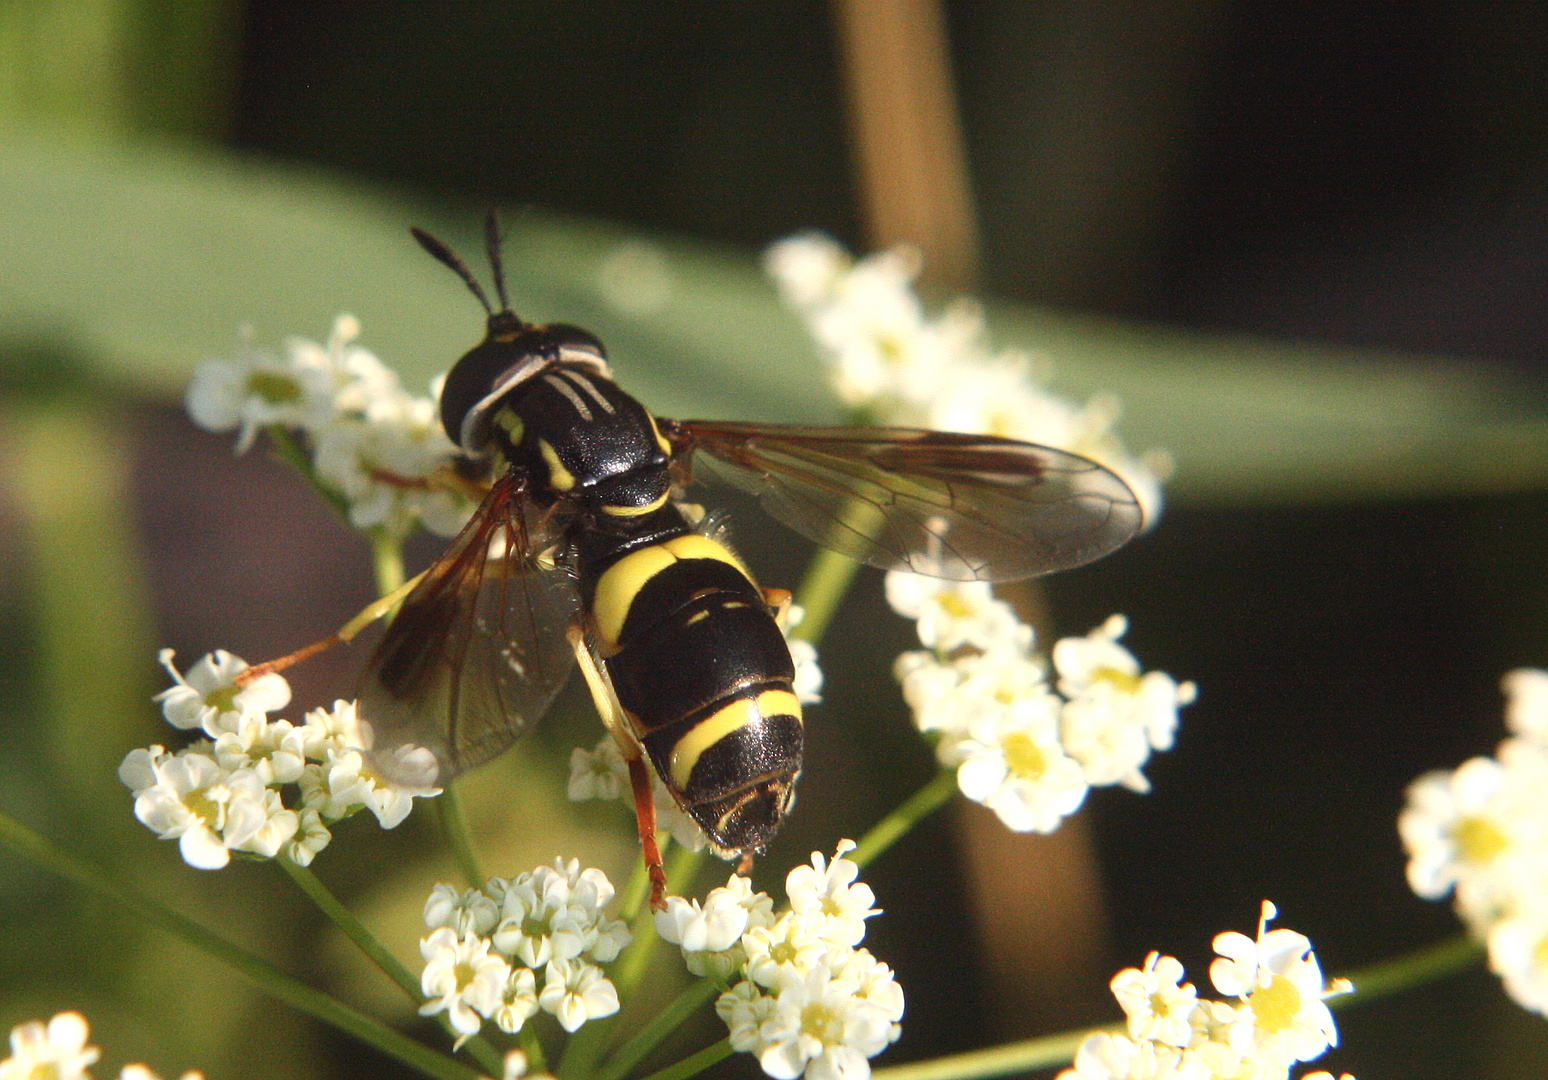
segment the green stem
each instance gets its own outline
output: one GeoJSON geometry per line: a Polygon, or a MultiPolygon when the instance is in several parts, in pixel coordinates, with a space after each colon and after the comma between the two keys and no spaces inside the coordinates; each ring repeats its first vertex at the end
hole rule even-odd
{"type": "MultiPolygon", "coordinates": [[[[654,922],[654,913],[642,899],[631,926],[633,940],[610,976],[621,1001],[632,1002],[633,992],[642,979],[659,941],[654,922]]],[[[590,1077],[596,1072],[596,1063],[621,1018],[621,1014],[588,1024],[570,1039],[560,1059],[557,1072],[561,1078],[590,1077]]],[[[670,895],[680,895],[685,883],[695,876],[703,860],[703,852],[694,852],[678,844],[668,850],[666,891],[670,895]]],[[[670,1028],[656,1038],[664,1037],[670,1028]]],[[[631,1043],[640,1037],[636,1033],[631,1043]]],[[[654,1047],[653,1041],[645,1052],[654,1047]]]]}
{"type": "Polygon", "coordinates": [[[1464,933],[1398,957],[1378,962],[1350,973],[1348,978],[1354,985],[1354,992],[1327,999],[1330,1008],[1340,1009],[1368,1002],[1447,977],[1474,965],[1485,956],[1485,947],[1464,933]]]}
{"type": "Polygon", "coordinates": [[[533,1026],[529,1023],[523,1026],[518,1036],[518,1040],[528,1059],[528,1073],[533,1074],[545,1072],[547,1065],[547,1060],[540,1040],[533,1026]]]}
{"type": "Polygon", "coordinates": [[[921,820],[945,804],[957,790],[956,773],[951,770],[943,770],[868,831],[858,843],[856,849],[845,857],[863,867],[884,852],[921,820]]]}
{"type": "Polygon", "coordinates": [[[457,795],[455,784],[449,782],[434,802],[444,838],[450,849],[460,872],[469,888],[480,889],[487,880],[483,875],[472,842],[471,835],[457,795]]]}
{"type": "Polygon", "coordinates": [[[385,596],[401,587],[405,580],[402,539],[381,531],[376,531],[371,534],[373,569],[378,596],[385,596]]]}
{"type": "Polygon", "coordinates": [[[315,490],[321,495],[347,523],[349,515],[349,504],[343,495],[321,482],[312,461],[296,441],[292,433],[281,424],[270,424],[264,429],[272,451],[276,456],[289,465],[315,490]]]}
{"type": "Polygon", "coordinates": [[[620,897],[619,911],[627,918],[637,918],[641,907],[646,902],[649,886],[649,876],[642,852],[620,897]]]}
{"type": "Polygon", "coordinates": [[[420,980],[373,936],[370,932],[331,892],[311,870],[284,858],[274,860],[296,884],[345,935],[417,1005],[423,1000],[420,988],[420,980]]]}
{"type": "Polygon", "coordinates": [[[719,993],[719,988],[709,979],[701,979],[688,987],[621,1046],[599,1071],[594,1072],[594,1080],[619,1080],[656,1048],[659,1043],[680,1026],[689,1016],[719,993]]]}
{"type": "MultiPolygon", "coordinates": [[[[372,935],[368,929],[344,906],[309,868],[302,867],[288,859],[281,858],[276,860],[291,878],[339,929],[418,1006],[424,1000],[419,979],[372,935]]],[[[483,1069],[498,1073],[502,1068],[502,1056],[481,1036],[474,1036],[463,1043],[466,1050],[483,1069]]],[[[451,1028],[449,1019],[444,1012],[435,1017],[454,1040],[460,1036],[451,1028]]]]}
{"type": "Polygon", "coordinates": [[[106,874],[55,845],[7,815],[0,813],[0,841],[42,866],[115,903],[139,917],[232,968],[241,978],[278,1000],[348,1034],[436,1080],[478,1080],[480,1072],[416,1042],[377,1021],[275,969],[272,965],[231,943],[205,927],[117,883],[106,874]]]}
{"type": "Polygon", "coordinates": [[[824,634],[860,565],[849,557],[826,548],[818,548],[794,596],[794,602],[804,610],[804,616],[800,624],[792,630],[790,637],[816,644],[824,634]]]}
{"type": "Polygon", "coordinates": [[[692,1055],[649,1076],[644,1080],[686,1080],[730,1056],[732,1051],[728,1037],[692,1055]]]}
{"type": "Polygon", "coordinates": [[[1080,1045],[1090,1036],[1102,1030],[1118,1033],[1121,1025],[1108,1028],[1062,1033],[987,1049],[872,1070],[873,1080],[973,1080],[1018,1074],[1071,1062],[1080,1045]]]}

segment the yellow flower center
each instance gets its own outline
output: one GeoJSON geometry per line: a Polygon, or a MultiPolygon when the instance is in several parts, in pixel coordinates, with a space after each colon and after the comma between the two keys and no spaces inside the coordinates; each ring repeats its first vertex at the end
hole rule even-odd
{"type": "Polygon", "coordinates": [[[206,790],[201,789],[190,793],[184,797],[183,803],[189,811],[204,821],[212,828],[216,829],[220,828],[221,804],[209,796],[206,790]]]}
{"type": "Polygon", "coordinates": [[[1030,781],[1036,781],[1043,777],[1048,765],[1046,756],[1029,735],[1023,732],[1015,732],[1005,738],[1002,745],[1004,758],[1010,771],[1020,778],[1030,781]]]}
{"type": "Polygon", "coordinates": [[[521,921],[521,931],[524,936],[530,939],[540,939],[549,935],[551,931],[550,918],[546,916],[541,918],[536,915],[528,915],[521,921]]]}
{"type": "Polygon", "coordinates": [[[205,705],[214,709],[219,713],[237,710],[233,700],[241,690],[237,686],[221,687],[203,696],[205,705]]]}
{"type": "Polygon", "coordinates": [[[1258,1028],[1272,1034],[1286,1030],[1300,1013],[1302,1005],[1302,995],[1290,980],[1282,976],[1274,976],[1269,986],[1258,989],[1249,994],[1247,1000],[1252,1009],[1258,1028]]]}
{"type": "Polygon", "coordinates": [[[61,1080],[61,1073],[56,1063],[40,1063],[32,1066],[26,1075],[22,1080],[61,1080]]]}
{"type": "Polygon", "coordinates": [[[1483,817],[1466,817],[1456,825],[1453,836],[1459,853],[1464,861],[1476,864],[1487,863],[1504,851],[1508,844],[1506,836],[1494,823],[1483,817]]]}
{"type": "Polygon", "coordinates": [[[272,373],[255,371],[248,377],[247,390],[271,404],[292,403],[301,400],[301,388],[295,381],[284,376],[272,373]]]}
{"type": "Polygon", "coordinates": [[[1540,969],[1548,966],[1548,935],[1539,940],[1533,952],[1534,966],[1540,969]]]}
{"type": "Polygon", "coordinates": [[[802,1032],[827,1045],[833,1045],[841,1043],[843,1039],[843,1019],[824,1003],[815,1002],[804,1006],[801,1015],[802,1032]]]}
{"type": "Polygon", "coordinates": [[[472,964],[462,960],[455,965],[453,971],[459,992],[471,985],[477,974],[476,970],[472,964]]]}
{"type": "Polygon", "coordinates": [[[1107,682],[1124,693],[1133,694],[1138,690],[1141,680],[1139,676],[1133,673],[1109,667],[1095,669],[1092,682],[1107,682]]]}
{"type": "Polygon", "coordinates": [[[969,617],[972,613],[972,609],[958,596],[948,591],[937,595],[936,602],[943,612],[952,618],[961,619],[969,617]]]}

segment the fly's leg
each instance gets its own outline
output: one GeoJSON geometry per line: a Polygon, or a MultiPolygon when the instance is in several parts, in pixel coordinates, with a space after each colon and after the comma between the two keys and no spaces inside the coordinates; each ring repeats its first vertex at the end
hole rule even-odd
{"type": "Polygon", "coordinates": [[[421,573],[391,592],[368,605],[335,633],[284,656],[249,667],[235,678],[237,686],[245,686],[264,675],[285,670],[337,645],[348,643],[367,626],[390,613],[404,600],[425,575],[421,573]]]}
{"type": "Polygon", "coordinates": [[[599,714],[608,731],[612,734],[628,767],[635,805],[638,831],[651,886],[651,908],[656,911],[665,910],[666,879],[662,858],[655,838],[656,822],[655,806],[648,768],[645,763],[643,748],[630,729],[625,714],[609,677],[592,649],[582,626],[572,623],[566,634],[599,714]]]}

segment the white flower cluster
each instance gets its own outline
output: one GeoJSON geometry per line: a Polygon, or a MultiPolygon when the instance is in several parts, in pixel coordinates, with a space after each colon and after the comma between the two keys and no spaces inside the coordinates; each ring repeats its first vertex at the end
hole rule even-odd
{"type": "Polygon", "coordinates": [[[917,253],[902,247],[855,260],[834,241],[818,233],[803,233],[776,243],[765,254],[765,266],[787,301],[801,314],[830,362],[832,381],[841,400],[874,422],[998,436],[1048,445],[1092,458],[1119,474],[1139,497],[1146,522],[1155,522],[1161,506],[1160,481],[1170,469],[1164,453],[1152,453],[1139,460],[1128,453],[1112,429],[1120,408],[1111,397],[1096,397],[1083,407],[1050,393],[1035,381],[1045,375],[1024,352],[994,349],[987,343],[982,310],[974,303],[959,300],[936,319],[928,318],[912,284],[920,269],[917,253]]]}
{"type": "Polygon", "coordinates": [[[275,425],[300,432],[310,450],[318,483],[344,502],[353,527],[404,537],[419,523],[440,535],[456,535],[474,506],[457,485],[446,481],[457,450],[442,431],[439,419],[439,384],[432,384],[430,398],[406,393],[395,374],[370,352],[354,343],[361,329],[354,316],[339,315],[325,346],[299,337],[288,340],[282,357],[256,347],[246,334],[233,360],[209,360],[198,367],[186,395],[187,410],[196,423],[212,432],[238,431],[237,452],[248,450],[260,430],[275,425]]]}
{"type": "Polygon", "coordinates": [[[383,828],[393,828],[409,814],[413,796],[439,793],[434,789],[407,789],[392,785],[374,773],[364,756],[370,745],[352,703],[338,700],[331,709],[313,709],[299,726],[267,715],[289,704],[291,689],[279,674],[266,674],[239,688],[235,680],[250,665],[222,650],[204,656],[182,676],[172,664],[173,651],[167,648],[159,657],[176,684],[156,696],[169,723],[182,730],[202,730],[205,737],[172,754],[159,745],[130,751],[120,766],[119,777],[135,796],[135,817],[163,839],[178,839],[183,859],[191,866],[211,870],[226,866],[233,851],[263,858],[283,856],[304,867],[332,840],[328,826],[366,807],[372,811],[383,828]]]}
{"type": "MultiPolygon", "coordinates": [[[[55,1015],[46,1025],[40,1021],[31,1021],[14,1027],[9,1034],[11,1055],[0,1062],[0,1080],[90,1080],[89,1068],[99,1060],[101,1053],[99,1048],[87,1044],[88,1026],[83,1016],[75,1012],[64,1012],[55,1015]]],[[[129,1064],[119,1072],[119,1080],[159,1080],[158,1075],[142,1064],[129,1064]]],[[[180,1080],[203,1080],[203,1074],[192,1070],[182,1074],[180,1080]]]]}
{"type": "Polygon", "coordinates": [[[542,866],[512,879],[493,878],[480,890],[459,891],[445,884],[437,885],[426,903],[424,918],[430,933],[419,945],[426,964],[422,974],[423,1016],[446,1012],[452,1027],[463,1039],[477,1033],[485,1020],[492,1020],[503,1032],[516,1033],[540,1010],[552,1013],[567,1032],[574,1032],[588,1020],[611,1015],[619,1010],[617,991],[598,965],[612,962],[632,940],[627,925],[603,912],[614,896],[614,887],[599,869],[580,870],[579,861],[556,859],[552,867],[542,866]]]}
{"type": "Polygon", "coordinates": [[[1153,751],[1171,748],[1181,706],[1193,702],[1197,688],[1161,672],[1142,673],[1138,661],[1118,641],[1126,630],[1125,618],[1116,614],[1085,637],[1060,639],[1051,652],[1058,688],[1050,687],[1044,662],[1032,652],[1032,630],[983,582],[952,582],[894,571],[886,577],[886,595],[895,612],[915,620],[924,650],[903,653],[894,667],[919,729],[935,739],[938,760],[956,771],[960,789],[968,797],[989,807],[1013,830],[1049,833],[1081,805],[1089,787],[1118,783],[1142,794],[1150,789],[1141,769],[1153,751]]]}
{"type": "MultiPolygon", "coordinates": [[[[1265,928],[1276,914],[1273,904],[1264,901],[1256,941],[1234,931],[1218,934],[1213,943],[1217,956],[1209,971],[1217,992],[1235,1001],[1199,1000],[1194,985],[1182,982],[1185,970],[1176,959],[1151,952],[1142,968],[1129,968],[1116,974],[1110,985],[1127,1018],[1127,1035],[1097,1034],[1087,1039],[1077,1054],[1073,1068],[1063,1070],[1058,1080],[1284,1080],[1295,1063],[1313,1060],[1338,1041],[1327,998],[1353,989],[1346,979],[1325,983],[1308,938],[1291,930],[1265,928]]],[[[1327,1071],[1304,1075],[1300,1080],[1333,1080],[1327,1071]]]]}
{"type": "MultiPolygon", "coordinates": [[[[620,800],[633,810],[633,796],[627,765],[613,736],[605,735],[589,750],[579,746],[572,750],[567,794],[570,802],[620,800]]],[[[668,834],[679,844],[692,851],[703,850],[708,839],[695,822],[680,808],[654,772],[650,769],[659,836],[668,834]]],[[[814,645],[800,640],[788,640],[795,667],[793,690],[802,705],[820,703],[823,678],[814,645]]],[[[805,613],[799,606],[790,605],[783,628],[787,633],[800,623],[805,613]]]]}
{"type": "MultiPolygon", "coordinates": [[[[613,736],[605,733],[592,748],[577,747],[572,750],[567,791],[568,799],[573,802],[596,800],[607,801],[619,800],[633,812],[633,793],[627,764],[613,736]]],[[[652,767],[649,771],[654,798],[658,844],[664,853],[668,836],[690,851],[702,851],[708,842],[702,830],[680,807],[661,782],[652,767]]]]}
{"type": "Polygon", "coordinates": [[[1398,818],[1398,830],[1409,857],[1407,876],[1412,889],[1424,899],[1438,899],[1455,890],[1455,909],[1474,936],[1487,942],[1491,969],[1503,979],[1505,989],[1522,1007],[1548,1016],[1548,670],[1520,669],[1508,673],[1501,684],[1507,697],[1506,724],[1512,735],[1501,743],[1494,757],[1475,757],[1451,772],[1434,771],[1418,777],[1409,788],[1407,805],[1398,818]]]}
{"type": "Polygon", "coordinates": [[[791,908],[776,917],[771,899],[734,874],[725,887],[712,890],[702,903],[669,896],[667,909],[654,917],[662,938],[681,947],[690,972],[729,986],[717,999],[716,1010],[729,1029],[732,1048],[755,1055],[766,1074],[779,1080],[866,1080],[870,1073],[869,1059],[899,1037],[905,1000],[890,968],[861,947],[866,919],[876,914],[872,889],[857,880],[858,865],[842,856],[855,846],[842,840],[831,863],[819,853],[787,874],[786,891],[791,908]]]}

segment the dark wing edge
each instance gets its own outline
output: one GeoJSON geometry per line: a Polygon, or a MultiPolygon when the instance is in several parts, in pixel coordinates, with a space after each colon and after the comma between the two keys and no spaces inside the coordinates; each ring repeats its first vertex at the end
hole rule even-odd
{"type": "Polygon", "coordinates": [[[541,566],[537,557],[558,536],[555,528],[529,516],[518,480],[508,477],[498,482],[445,554],[410,593],[382,637],[362,675],[358,705],[372,768],[390,782],[418,791],[436,787],[502,752],[545,712],[566,681],[574,658],[563,632],[581,604],[572,577],[563,570],[541,566]]]}
{"type": "Polygon", "coordinates": [[[768,513],[812,541],[884,570],[903,570],[951,580],[1007,581],[1039,576],[1084,565],[1116,550],[1141,530],[1144,515],[1135,494],[1115,472],[1084,457],[1058,449],[996,437],[900,428],[831,428],[702,421],[664,422],[663,427],[681,455],[702,449],[715,472],[758,497],[768,513]]]}

